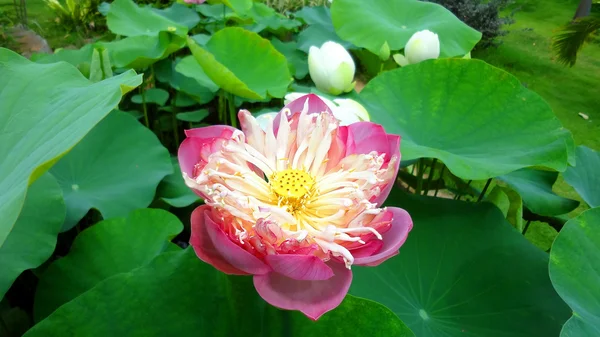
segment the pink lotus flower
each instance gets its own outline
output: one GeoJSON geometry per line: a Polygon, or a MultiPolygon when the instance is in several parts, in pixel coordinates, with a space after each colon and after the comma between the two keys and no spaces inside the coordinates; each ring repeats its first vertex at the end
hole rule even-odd
{"type": "Polygon", "coordinates": [[[298,310],[314,320],[340,304],[347,293],[352,279],[351,265],[375,266],[397,254],[412,227],[412,220],[405,210],[393,207],[381,208],[393,185],[400,163],[399,136],[386,134],[382,126],[369,122],[360,122],[341,127],[326,104],[315,95],[307,95],[287,104],[264,132],[248,111],[242,110],[239,115],[242,131],[228,126],[213,126],[185,131],[187,136],[179,150],[179,160],[186,184],[205,200],[205,205],[199,207],[191,214],[192,233],[190,242],[199,258],[226,274],[252,275],[257,292],[270,304],[283,309],[298,310]]]}

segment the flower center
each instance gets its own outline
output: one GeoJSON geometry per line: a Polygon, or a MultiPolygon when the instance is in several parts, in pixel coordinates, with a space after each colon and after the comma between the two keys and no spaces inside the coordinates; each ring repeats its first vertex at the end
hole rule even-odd
{"type": "Polygon", "coordinates": [[[274,173],[270,181],[271,190],[276,193],[280,200],[283,199],[290,199],[297,200],[302,199],[310,193],[314,184],[314,179],[306,172],[302,170],[292,169],[288,169],[274,173]]]}

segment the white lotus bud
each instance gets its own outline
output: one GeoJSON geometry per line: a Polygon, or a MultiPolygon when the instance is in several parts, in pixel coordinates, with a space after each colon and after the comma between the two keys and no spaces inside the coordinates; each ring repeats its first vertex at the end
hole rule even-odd
{"type": "Polygon", "coordinates": [[[334,95],[339,95],[339,94],[351,91],[354,87],[355,64],[349,52],[341,45],[332,41],[328,41],[323,44],[321,48],[312,46],[309,51],[308,62],[310,75],[317,88],[321,91],[334,95]]]}
{"type": "Polygon", "coordinates": [[[404,51],[404,55],[408,64],[413,64],[421,62],[425,60],[438,58],[440,54],[440,44],[438,35],[428,30],[425,30],[414,33],[406,44],[404,51]]]}

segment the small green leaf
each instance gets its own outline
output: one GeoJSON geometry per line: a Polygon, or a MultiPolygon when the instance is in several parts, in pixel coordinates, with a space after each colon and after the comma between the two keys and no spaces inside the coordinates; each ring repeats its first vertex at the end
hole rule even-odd
{"type": "Polygon", "coordinates": [[[567,322],[561,332],[560,337],[594,337],[600,335],[600,279],[600,214],[600,206],[586,211],[567,222],[554,242],[551,249],[549,271],[552,282],[558,293],[573,310],[573,315],[567,322]]]}
{"type": "Polygon", "coordinates": [[[167,250],[171,250],[173,245],[169,241],[183,229],[183,225],[173,214],[157,209],[142,209],[131,212],[127,217],[104,220],[85,230],[77,236],[67,256],[52,263],[41,276],[36,293],[34,313],[37,321],[43,319],[59,307],[89,290],[105,279],[121,273],[126,273],[134,269],[147,264],[157,255],[167,250]]]}
{"type": "Polygon", "coordinates": [[[544,222],[532,221],[529,225],[527,230],[525,236],[530,242],[542,250],[546,252],[550,250],[551,246],[558,234],[557,230],[548,224],[544,222]]]}
{"type": "Polygon", "coordinates": [[[198,110],[178,113],[176,114],[176,118],[182,121],[191,122],[200,122],[204,119],[209,115],[209,111],[206,109],[202,109],[198,110]]]}
{"type": "Polygon", "coordinates": [[[191,78],[195,80],[202,86],[206,88],[212,92],[217,92],[219,88],[206,74],[202,68],[198,63],[193,56],[186,56],[178,61],[175,66],[175,71],[187,77],[191,78]]]}
{"type": "Polygon", "coordinates": [[[519,232],[523,232],[524,227],[523,220],[523,202],[521,196],[513,190],[507,187],[496,185],[486,197],[486,201],[492,202],[494,204],[502,211],[505,217],[519,232]]]}
{"type": "Polygon", "coordinates": [[[174,105],[177,107],[189,107],[194,105],[198,103],[189,95],[183,92],[177,92],[175,97],[175,101],[174,105]]]}
{"type": "Polygon", "coordinates": [[[166,90],[158,88],[151,88],[145,90],[144,96],[139,94],[132,96],[131,101],[137,104],[143,104],[144,100],[147,104],[150,103],[156,104],[160,106],[164,106],[169,98],[169,94],[166,90]]]}
{"type": "Polygon", "coordinates": [[[219,88],[204,74],[202,69],[197,63],[193,57],[189,56],[182,59],[177,59],[173,61],[168,59],[158,62],[155,66],[155,72],[158,80],[167,83],[172,87],[177,90],[176,99],[184,92],[192,101],[191,105],[199,103],[204,104],[210,102],[214,97],[219,88]],[[191,61],[181,62],[189,58],[191,61]],[[193,62],[195,66],[189,64],[193,62]],[[179,66],[179,72],[177,69],[179,66]]]}
{"type": "Polygon", "coordinates": [[[556,195],[551,189],[558,177],[558,172],[544,171],[526,168],[498,177],[498,179],[506,183],[519,193],[523,199],[524,205],[534,213],[546,216],[554,216],[568,213],[578,207],[579,202],[556,195]]]}
{"type": "Polygon", "coordinates": [[[288,86],[292,81],[285,56],[278,52],[269,41],[252,32],[237,27],[227,27],[214,34],[208,42],[205,47],[201,47],[192,39],[188,37],[188,45],[197,62],[201,65],[204,71],[213,82],[223,89],[238,96],[251,99],[264,99],[269,95],[275,97],[283,97],[287,91],[288,86]]]}
{"type": "Polygon", "coordinates": [[[153,132],[143,126],[130,115],[116,110],[100,123],[78,144],[51,169],[51,173],[55,176],[62,188],[67,208],[67,216],[62,230],[70,229],[92,208],[98,209],[105,219],[114,217],[127,215],[130,211],[148,206],[152,200],[158,184],[164,177],[172,172],[169,153],[162,145],[153,132]]]}
{"type": "Polygon", "coordinates": [[[579,146],[576,150],[576,167],[569,166],[563,175],[566,182],[573,187],[590,207],[600,207],[600,153],[584,146],[579,146]]]}

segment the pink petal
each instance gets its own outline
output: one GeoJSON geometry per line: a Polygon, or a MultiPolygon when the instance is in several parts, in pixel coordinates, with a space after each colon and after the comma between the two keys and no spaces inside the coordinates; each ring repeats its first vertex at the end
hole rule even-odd
{"type": "Polygon", "coordinates": [[[253,117],[249,111],[245,110],[241,110],[238,114],[238,120],[239,118],[241,128],[244,133],[246,138],[246,142],[257,150],[257,151],[262,152],[264,149],[265,132],[261,128],[254,117],[253,117]]]}
{"type": "Polygon", "coordinates": [[[215,139],[220,138],[230,139],[235,129],[229,126],[217,125],[207,127],[185,130],[185,133],[187,137],[180,146],[178,152],[178,159],[182,172],[185,172],[188,176],[193,177],[194,166],[199,163],[201,156],[202,149],[206,144],[214,142],[215,139]]]}
{"type": "Polygon", "coordinates": [[[283,108],[275,118],[273,122],[273,130],[276,135],[279,128],[280,120],[280,116],[286,109],[290,109],[290,114],[284,116],[289,119],[296,113],[300,113],[304,110],[305,104],[308,100],[308,114],[319,113],[324,112],[328,112],[332,115],[332,112],[328,105],[315,94],[307,94],[296,99],[292,101],[283,108]]]}
{"type": "Polygon", "coordinates": [[[357,122],[348,126],[348,136],[346,145],[347,147],[346,156],[353,154],[367,154],[373,151],[375,151],[381,154],[383,153],[390,154],[389,151],[390,148],[387,136],[384,129],[381,125],[370,122],[357,122]]]}
{"type": "Polygon", "coordinates": [[[367,242],[363,245],[358,248],[350,250],[351,253],[355,260],[359,258],[369,257],[376,253],[380,251],[384,244],[383,240],[374,239],[367,242]]]}
{"type": "Polygon", "coordinates": [[[233,133],[236,129],[230,126],[224,125],[214,125],[210,126],[185,130],[185,135],[188,137],[195,137],[203,139],[216,138],[230,138],[233,133]]]}
{"type": "Polygon", "coordinates": [[[282,309],[291,310],[299,310],[312,320],[316,320],[325,313],[335,308],[341,303],[348,291],[352,280],[352,272],[346,268],[344,264],[332,260],[327,263],[334,273],[334,276],[326,280],[317,280],[309,281],[295,280],[278,273],[272,272],[265,275],[254,275],[254,285],[260,296],[272,305],[282,309]]]}
{"type": "MultiPolygon", "coordinates": [[[[387,135],[388,144],[389,146],[388,152],[390,155],[385,159],[389,160],[393,156],[397,156],[397,159],[395,163],[393,168],[396,175],[399,170],[400,162],[401,161],[400,146],[400,136],[394,135],[387,135]]],[[[375,200],[372,202],[377,204],[379,208],[388,197],[390,192],[396,181],[396,176],[392,181],[385,186],[375,200]]]]}
{"type": "Polygon", "coordinates": [[[315,94],[309,94],[302,96],[286,105],[282,110],[289,109],[293,115],[294,113],[303,111],[303,110],[308,99],[308,114],[319,113],[327,111],[327,112],[332,113],[332,112],[328,105],[315,94]]]}
{"type": "Polygon", "coordinates": [[[232,266],[248,274],[265,274],[270,272],[271,268],[255,256],[242,248],[230,240],[230,239],[225,233],[210,217],[210,212],[205,212],[204,215],[205,220],[204,225],[216,252],[221,256],[223,260],[227,262],[232,266]]]}
{"type": "Polygon", "coordinates": [[[413,225],[410,215],[404,209],[393,207],[388,207],[387,210],[393,212],[393,218],[391,227],[383,236],[383,245],[379,251],[375,254],[370,256],[354,258],[354,264],[359,265],[376,266],[398,253],[399,249],[405,241],[413,225]]]}
{"type": "Polygon", "coordinates": [[[331,146],[327,156],[328,160],[326,170],[327,173],[330,169],[335,168],[338,164],[346,155],[346,146],[348,135],[348,130],[347,126],[340,126],[337,130],[334,138],[333,138],[331,146]]]}
{"type": "Polygon", "coordinates": [[[208,234],[205,221],[205,213],[210,213],[209,206],[204,205],[196,208],[191,215],[191,235],[190,242],[197,256],[203,261],[211,265],[217,269],[227,274],[240,275],[247,275],[249,274],[234,267],[222,257],[222,256],[216,249],[208,234]]]}
{"type": "Polygon", "coordinates": [[[328,266],[319,258],[313,255],[283,254],[277,255],[267,255],[266,258],[267,263],[272,267],[275,272],[295,280],[326,280],[334,276],[332,269],[328,266]]]}
{"type": "Polygon", "coordinates": [[[180,166],[182,172],[186,173],[189,177],[193,177],[194,166],[198,163],[200,159],[200,155],[204,141],[200,139],[196,138],[185,138],[181,144],[178,150],[178,159],[180,166]]]}

